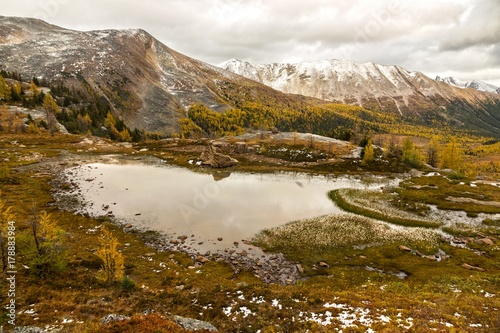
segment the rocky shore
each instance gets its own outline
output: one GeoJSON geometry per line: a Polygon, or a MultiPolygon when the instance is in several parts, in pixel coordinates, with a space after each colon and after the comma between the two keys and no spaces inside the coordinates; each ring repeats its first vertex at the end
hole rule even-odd
{"type": "MultiPolygon", "coordinates": [[[[106,215],[112,222],[122,226],[125,232],[133,232],[146,238],[147,244],[157,251],[176,251],[186,254],[192,258],[194,267],[198,267],[210,261],[226,262],[233,267],[235,274],[245,271],[249,271],[266,283],[272,283],[285,285],[294,284],[303,270],[300,264],[286,260],[282,254],[265,253],[260,249],[254,246],[248,241],[234,242],[232,247],[215,251],[201,252],[190,245],[196,240],[186,235],[155,234],[154,238],[144,230],[137,229],[130,221],[116,220],[113,215],[106,215]]],[[[83,200],[77,183],[71,180],[71,175],[63,172],[66,168],[80,166],[87,163],[108,161],[113,157],[107,156],[93,157],[83,161],[77,158],[61,163],[53,162],[51,171],[56,177],[52,183],[52,194],[59,209],[75,213],[82,213],[86,204],[83,200]]],[[[43,169],[48,169],[48,162],[43,169]]]]}
{"type": "MultiPolygon", "coordinates": [[[[222,262],[226,262],[233,267],[235,274],[245,271],[249,271],[266,283],[272,283],[285,285],[294,284],[299,278],[300,273],[304,271],[300,264],[286,260],[282,253],[265,253],[261,250],[252,246],[249,241],[242,240],[241,244],[235,242],[235,247],[218,251],[201,253],[188,246],[189,237],[182,235],[176,238],[165,236],[156,237],[147,240],[147,244],[158,251],[176,251],[184,253],[190,256],[194,262],[194,267],[199,267],[210,261],[222,262]]],[[[126,231],[133,228],[125,228],[126,231]]]]}

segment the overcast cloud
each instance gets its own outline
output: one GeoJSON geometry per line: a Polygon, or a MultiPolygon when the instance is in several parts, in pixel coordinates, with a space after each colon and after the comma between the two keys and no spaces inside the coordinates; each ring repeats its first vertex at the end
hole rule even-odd
{"type": "Polygon", "coordinates": [[[14,16],[37,17],[66,28],[81,30],[116,28],[143,28],[168,46],[187,55],[215,65],[231,58],[236,58],[256,63],[312,61],[326,59],[349,59],[361,62],[371,62],[401,66],[411,70],[418,70],[433,78],[437,75],[454,76],[460,79],[478,79],[500,85],[500,0],[384,0],[380,1],[364,0],[310,0],[306,1],[286,0],[91,0],[0,0],[1,15],[14,16]]]}

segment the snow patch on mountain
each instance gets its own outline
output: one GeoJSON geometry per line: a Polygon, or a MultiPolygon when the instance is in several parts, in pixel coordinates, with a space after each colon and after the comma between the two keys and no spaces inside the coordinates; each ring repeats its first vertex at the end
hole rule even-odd
{"type": "Polygon", "coordinates": [[[414,88],[409,81],[420,78],[419,73],[411,72],[397,66],[392,66],[369,63],[358,63],[354,61],[342,59],[323,60],[312,62],[291,63],[254,64],[237,59],[233,59],[218,65],[224,69],[266,85],[286,93],[300,94],[325,100],[347,102],[361,104],[363,99],[372,97],[379,98],[392,98],[404,96],[400,102],[395,102],[397,108],[399,103],[405,104],[405,96],[414,92],[414,88]]]}
{"type": "Polygon", "coordinates": [[[500,88],[492,84],[487,83],[483,81],[475,80],[469,81],[465,81],[452,77],[446,77],[442,78],[438,75],[435,80],[441,82],[443,82],[456,87],[464,89],[467,88],[475,89],[476,90],[486,92],[500,93],[500,88]]]}

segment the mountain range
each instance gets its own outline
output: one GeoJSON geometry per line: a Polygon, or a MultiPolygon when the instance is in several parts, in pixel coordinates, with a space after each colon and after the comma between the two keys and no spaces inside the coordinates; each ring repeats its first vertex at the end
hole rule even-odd
{"type": "Polygon", "coordinates": [[[51,82],[61,82],[89,98],[102,99],[109,105],[110,110],[132,128],[168,133],[179,132],[179,120],[186,116],[186,111],[193,103],[201,103],[219,113],[247,102],[255,102],[266,106],[302,112],[307,106],[330,102],[358,105],[377,112],[388,112],[403,118],[430,124],[435,118],[448,122],[451,126],[476,130],[484,134],[500,136],[500,95],[471,89],[462,89],[447,83],[434,80],[419,72],[410,71],[398,66],[388,66],[371,63],[361,64],[347,60],[330,60],[292,64],[255,65],[244,61],[232,60],[222,64],[222,68],[191,58],[167,47],[144,30],[108,30],[81,32],[58,27],[36,19],[0,16],[0,69],[17,72],[26,77],[35,77],[51,82]]]}
{"type": "MultiPolygon", "coordinates": [[[[309,96],[325,100],[359,105],[373,108],[374,101],[384,108],[396,109],[401,113],[410,108],[421,106],[428,108],[434,104],[439,107],[445,106],[443,102],[463,99],[472,102],[482,100],[497,99],[497,97],[484,94],[479,94],[475,91],[465,90],[460,91],[454,88],[466,88],[447,80],[434,80],[419,72],[409,71],[399,66],[392,66],[369,63],[359,63],[349,60],[328,60],[290,64],[286,63],[254,64],[237,59],[233,59],[218,65],[224,69],[269,86],[282,92],[309,96]]],[[[472,81],[467,86],[483,92],[494,92],[496,87],[477,81],[472,81]]]]}
{"type": "Polygon", "coordinates": [[[452,77],[446,77],[442,78],[438,75],[435,80],[437,81],[444,82],[453,86],[460,88],[469,88],[485,92],[488,92],[500,94],[500,87],[495,86],[495,85],[478,80],[466,81],[460,80],[456,78],[452,77]]]}

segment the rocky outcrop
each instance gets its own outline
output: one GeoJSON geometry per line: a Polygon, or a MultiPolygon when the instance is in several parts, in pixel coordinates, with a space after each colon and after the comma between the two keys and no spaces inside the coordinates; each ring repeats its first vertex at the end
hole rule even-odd
{"type": "Polygon", "coordinates": [[[174,315],[173,318],[176,323],[184,329],[193,331],[206,330],[210,331],[211,332],[218,332],[217,328],[216,328],[211,324],[207,322],[195,319],[182,317],[180,316],[174,315]]]}
{"type": "Polygon", "coordinates": [[[200,155],[200,160],[202,161],[202,165],[206,165],[215,168],[225,168],[235,166],[238,162],[237,160],[227,155],[218,152],[217,148],[210,144],[205,151],[200,155]]]}
{"type": "MultiPolygon", "coordinates": [[[[39,327],[29,326],[18,326],[14,328],[13,332],[18,333],[39,333],[52,332],[56,332],[56,330],[50,331],[45,330],[39,327]]],[[[4,331],[0,329],[0,332],[4,331]]]]}
{"type": "Polygon", "coordinates": [[[101,323],[104,325],[110,324],[110,323],[128,320],[131,318],[123,315],[111,314],[109,314],[101,319],[101,323]]]}
{"type": "Polygon", "coordinates": [[[248,145],[244,142],[236,142],[234,145],[234,152],[240,154],[248,153],[248,145]]]}

